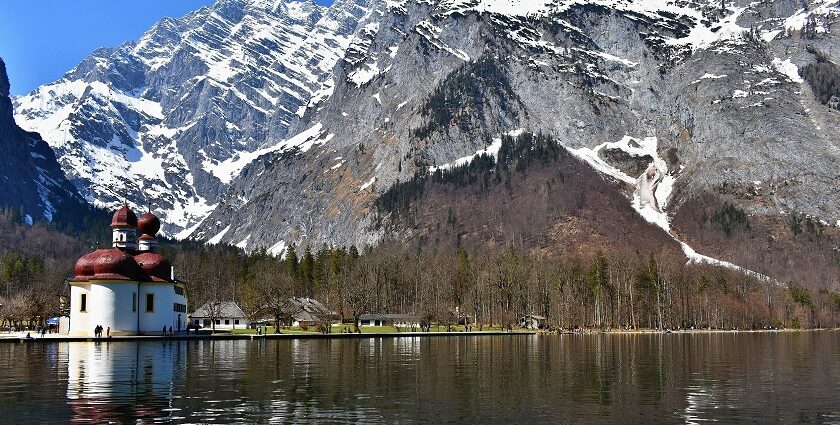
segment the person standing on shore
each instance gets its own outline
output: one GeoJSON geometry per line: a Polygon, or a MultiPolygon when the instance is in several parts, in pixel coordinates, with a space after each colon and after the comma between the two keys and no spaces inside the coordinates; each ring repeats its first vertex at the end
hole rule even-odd
{"type": "Polygon", "coordinates": [[[110,327],[107,327],[106,334],[107,337],[110,338],[110,327]]]}

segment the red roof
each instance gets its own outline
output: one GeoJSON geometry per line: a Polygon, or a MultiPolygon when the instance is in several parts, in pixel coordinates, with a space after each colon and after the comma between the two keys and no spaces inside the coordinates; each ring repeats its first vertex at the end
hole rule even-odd
{"type": "MultiPolygon", "coordinates": [[[[93,280],[120,280],[140,282],[171,282],[171,263],[161,255],[153,252],[144,252],[133,256],[129,253],[118,248],[99,249],[80,258],[75,265],[75,274],[72,281],[79,282],[85,282],[93,280]]],[[[160,228],[160,220],[150,212],[145,213],[139,221],[131,209],[124,205],[114,213],[112,220],[111,227],[139,227],[142,233],[141,240],[152,240],[160,228]]]]}
{"type": "Polygon", "coordinates": [[[141,234],[146,234],[150,236],[155,236],[158,232],[160,230],[161,224],[160,220],[154,214],[150,212],[146,212],[138,219],[137,224],[140,230],[141,234]]]}
{"type": "Polygon", "coordinates": [[[75,268],[75,275],[72,280],[76,282],[84,282],[94,280],[121,280],[145,282],[171,282],[171,264],[165,257],[153,252],[146,252],[132,256],[117,248],[99,249],[80,258],[77,262],[75,268]]]}
{"type": "Polygon", "coordinates": [[[74,281],[105,280],[121,280],[142,281],[146,280],[142,270],[132,256],[117,248],[97,250],[80,258],[76,264],[74,281]]]}
{"type": "Polygon", "coordinates": [[[144,273],[148,276],[146,281],[163,282],[167,282],[171,281],[171,263],[165,258],[159,254],[152,252],[144,252],[134,257],[135,261],[139,264],[144,273]]]}
{"type": "Polygon", "coordinates": [[[117,227],[137,227],[138,220],[135,214],[127,205],[123,205],[120,209],[116,210],[112,218],[112,222],[110,227],[114,228],[117,227]]]}

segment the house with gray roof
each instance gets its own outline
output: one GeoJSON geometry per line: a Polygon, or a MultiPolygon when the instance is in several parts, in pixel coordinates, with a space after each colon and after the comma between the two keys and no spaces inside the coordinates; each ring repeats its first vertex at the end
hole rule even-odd
{"type": "Polygon", "coordinates": [[[189,315],[190,324],[194,327],[199,327],[207,329],[223,330],[242,329],[250,327],[250,322],[244,312],[236,302],[230,301],[212,301],[206,303],[189,315]]]}
{"type": "Polygon", "coordinates": [[[336,317],[336,313],[327,308],[324,304],[312,298],[296,297],[289,300],[292,310],[292,326],[300,326],[302,323],[308,326],[314,326],[319,322],[336,317]]]}
{"type": "Polygon", "coordinates": [[[420,327],[420,320],[416,315],[411,314],[385,313],[383,314],[363,314],[359,316],[359,326],[386,326],[409,327],[420,327]]]}

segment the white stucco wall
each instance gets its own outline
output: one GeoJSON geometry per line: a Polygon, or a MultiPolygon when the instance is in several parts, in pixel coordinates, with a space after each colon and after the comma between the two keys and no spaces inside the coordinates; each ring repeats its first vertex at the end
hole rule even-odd
{"type": "Polygon", "coordinates": [[[89,314],[91,303],[90,287],[86,284],[77,284],[75,283],[71,285],[70,314],[70,318],[69,335],[74,336],[93,336],[93,325],[90,325],[89,314]],[[87,295],[87,312],[81,312],[81,294],[87,295]]]}
{"type": "MultiPolygon", "coordinates": [[[[217,319],[219,322],[219,324],[215,325],[215,329],[218,330],[247,329],[250,324],[248,320],[244,318],[226,318],[222,317],[217,319]],[[228,320],[229,323],[226,325],[224,320],[228,320]],[[236,324],[235,320],[239,320],[239,324],[236,324]]],[[[205,326],[204,321],[210,318],[192,318],[192,324],[195,324],[197,319],[199,321],[199,325],[204,329],[213,329],[212,323],[205,326]]]]}
{"type": "Polygon", "coordinates": [[[110,327],[110,335],[114,336],[121,335],[132,335],[137,333],[137,312],[132,309],[133,294],[138,292],[138,282],[122,281],[95,281],[90,284],[91,294],[89,302],[89,326],[101,325],[103,329],[103,336],[105,336],[107,328],[110,327]]]}
{"type": "Polygon", "coordinates": [[[94,281],[87,283],[75,283],[71,284],[70,321],[70,331],[68,335],[94,337],[94,326],[102,325],[104,338],[106,331],[110,326],[112,336],[145,334],[150,335],[161,335],[164,326],[171,327],[173,331],[185,331],[188,317],[188,312],[175,312],[174,303],[187,305],[188,299],[184,296],[175,294],[174,283],[163,283],[120,281],[94,281]],[[146,312],[146,293],[154,294],[154,308],[152,312],[146,312]],[[81,312],[81,294],[87,295],[86,312],[81,312]],[[137,307],[133,308],[133,294],[137,297],[137,307]]]}
{"type": "MultiPolygon", "coordinates": [[[[173,312],[173,324],[172,326],[173,330],[178,330],[185,331],[188,320],[189,311],[188,299],[185,290],[184,295],[180,295],[176,294],[173,295],[173,303],[178,303],[186,306],[185,311],[183,312],[173,312]],[[180,329],[178,326],[180,319],[180,329]]],[[[172,287],[173,293],[175,285],[173,285],[172,287]]]]}
{"type": "Polygon", "coordinates": [[[148,335],[156,335],[161,334],[164,326],[168,328],[172,326],[173,331],[177,329],[176,319],[177,315],[173,309],[175,296],[173,284],[142,283],[140,286],[140,333],[148,335]],[[154,294],[154,308],[152,312],[147,311],[147,294],[154,294]]]}

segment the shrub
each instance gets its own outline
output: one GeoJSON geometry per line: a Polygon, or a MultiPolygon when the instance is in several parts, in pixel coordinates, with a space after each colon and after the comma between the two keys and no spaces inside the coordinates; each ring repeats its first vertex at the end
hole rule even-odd
{"type": "Polygon", "coordinates": [[[727,236],[731,236],[736,230],[750,230],[750,225],[749,220],[744,210],[730,203],[726,203],[723,207],[712,214],[711,221],[714,225],[724,232],[727,236]]]}
{"type": "Polygon", "coordinates": [[[816,56],[817,62],[809,64],[802,68],[801,75],[808,83],[821,103],[827,105],[831,102],[832,98],[840,97],[840,66],[834,63],[821,51],[814,49],[808,50],[816,56]]]}
{"type": "Polygon", "coordinates": [[[810,294],[807,289],[797,286],[792,285],[788,288],[792,299],[797,303],[804,307],[812,307],[813,305],[810,294]]]}

